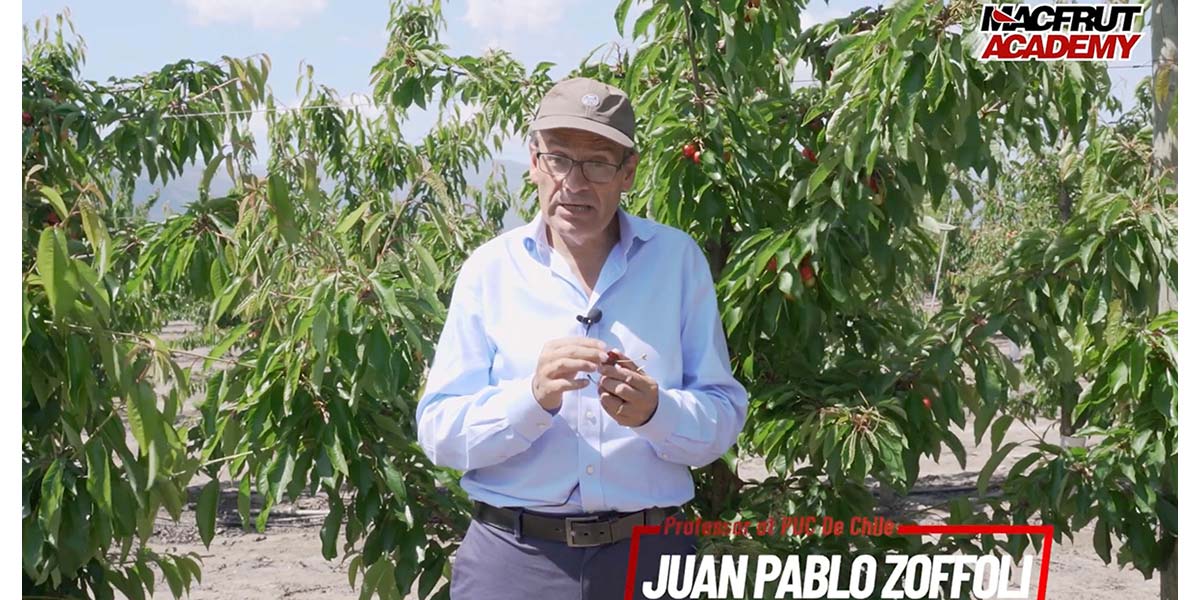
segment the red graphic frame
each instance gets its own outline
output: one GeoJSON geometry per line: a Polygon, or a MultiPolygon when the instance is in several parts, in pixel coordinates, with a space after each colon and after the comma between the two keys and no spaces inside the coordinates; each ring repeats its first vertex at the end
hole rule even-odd
{"type": "MultiPolygon", "coordinates": [[[[909,524],[898,526],[897,533],[901,535],[947,535],[962,534],[985,535],[1011,535],[1030,534],[1043,536],[1037,600],[1045,600],[1054,529],[1053,525],[928,525],[909,524]]],[[[633,527],[624,596],[624,600],[633,600],[636,581],[636,571],[639,543],[641,535],[661,534],[661,526],[643,526],[633,527]]]]}

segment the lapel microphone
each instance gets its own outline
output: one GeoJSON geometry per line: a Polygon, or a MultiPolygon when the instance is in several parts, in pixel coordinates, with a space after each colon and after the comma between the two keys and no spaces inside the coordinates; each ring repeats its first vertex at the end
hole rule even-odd
{"type": "Polygon", "coordinates": [[[590,330],[591,326],[599,322],[602,318],[602,311],[594,306],[586,315],[576,315],[576,320],[583,324],[590,330]]]}

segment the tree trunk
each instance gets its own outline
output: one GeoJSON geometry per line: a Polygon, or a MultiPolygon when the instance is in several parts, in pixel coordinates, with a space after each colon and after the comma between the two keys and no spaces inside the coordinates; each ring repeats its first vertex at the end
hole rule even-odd
{"type": "Polygon", "coordinates": [[[1177,101],[1178,75],[1177,34],[1178,0],[1155,0],[1151,8],[1152,28],[1152,48],[1154,104],[1154,159],[1158,168],[1168,173],[1173,181],[1177,181],[1177,127],[1174,114],[1177,101]]]}
{"type": "MultiPolygon", "coordinates": [[[[1177,32],[1178,0],[1155,0],[1151,7],[1154,108],[1154,146],[1153,153],[1156,169],[1169,175],[1173,183],[1177,183],[1177,131],[1174,114],[1176,112],[1178,79],[1177,32]]],[[[1169,554],[1159,567],[1160,581],[1160,597],[1165,600],[1178,600],[1178,566],[1177,543],[1171,539],[1169,554]]],[[[1171,310],[1177,308],[1177,298],[1164,276],[1160,283],[1159,310],[1171,310]]],[[[1175,482],[1168,482],[1163,491],[1175,496],[1175,482]]]]}

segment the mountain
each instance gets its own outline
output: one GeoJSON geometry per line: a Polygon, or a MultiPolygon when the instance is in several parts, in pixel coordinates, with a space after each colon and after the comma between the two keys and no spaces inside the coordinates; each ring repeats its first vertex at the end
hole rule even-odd
{"type": "MultiPolygon", "coordinates": [[[[189,204],[197,200],[199,196],[199,185],[203,178],[204,165],[198,162],[185,167],[179,176],[165,183],[159,182],[153,183],[144,175],[137,180],[134,195],[135,204],[142,205],[156,193],[160,196],[149,213],[149,220],[162,222],[167,216],[185,212],[189,204]]],[[[501,159],[468,174],[465,178],[468,185],[477,188],[482,188],[493,168],[503,169],[509,189],[514,193],[520,193],[528,166],[520,162],[501,159]]],[[[225,168],[217,168],[210,186],[210,196],[223,196],[234,186],[225,168]]],[[[525,223],[515,211],[511,210],[505,215],[504,224],[506,230],[525,223]]],[[[322,179],[321,187],[327,191],[333,188],[332,180],[322,179]]]]}

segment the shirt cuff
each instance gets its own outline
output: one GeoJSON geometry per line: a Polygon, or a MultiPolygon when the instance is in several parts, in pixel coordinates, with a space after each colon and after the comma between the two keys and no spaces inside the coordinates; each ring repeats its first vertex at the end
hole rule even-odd
{"type": "Polygon", "coordinates": [[[531,379],[527,378],[514,383],[511,395],[508,399],[506,413],[510,426],[520,435],[531,443],[543,434],[553,424],[554,414],[548,411],[538,403],[531,390],[531,379]]]}
{"type": "Polygon", "coordinates": [[[680,409],[679,400],[671,393],[660,388],[658,396],[658,404],[654,413],[648,421],[640,426],[631,427],[632,431],[654,443],[662,443],[676,430],[680,417],[680,409]]]}

